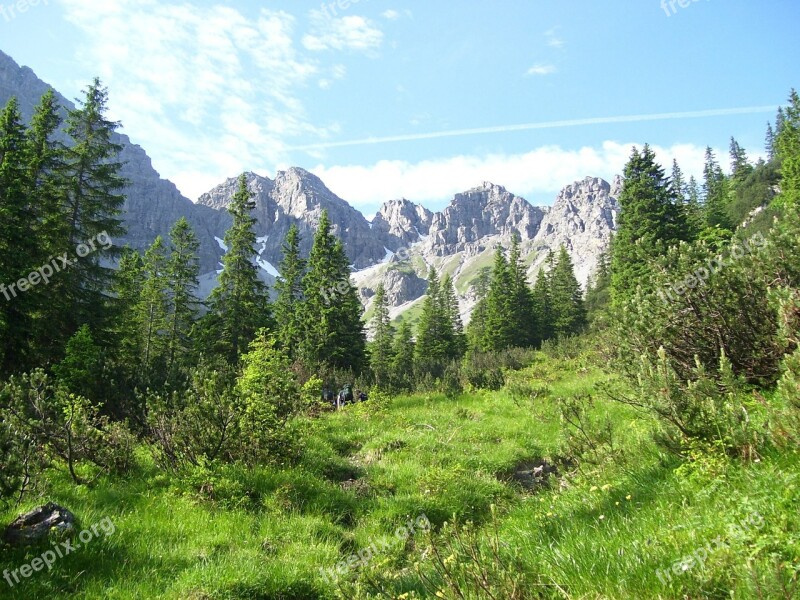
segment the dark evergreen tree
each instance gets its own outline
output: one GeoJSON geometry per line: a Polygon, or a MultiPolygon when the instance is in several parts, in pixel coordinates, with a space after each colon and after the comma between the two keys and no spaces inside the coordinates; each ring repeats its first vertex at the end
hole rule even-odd
{"type": "Polygon", "coordinates": [[[383,283],[378,286],[373,302],[374,312],[372,319],[373,340],[370,345],[370,365],[378,387],[386,387],[390,382],[393,371],[392,367],[394,343],[394,329],[391,322],[388,301],[383,283]]]}
{"type": "Polygon", "coordinates": [[[167,289],[169,305],[167,341],[167,375],[173,379],[179,370],[189,366],[192,347],[191,334],[197,319],[200,302],[196,294],[199,283],[199,241],[185,217],[181,217],[170,230],[170,253],[166,268],[167,289]]]}
{"type": "Polygon", "coordinates": [[[165,244],[159,235],[145,253],[142,268],[143,279],[140,299],[137,306],[136,315],[140,330],[141,347],[139,361],[140,366],[138,380],[146,387],[153,387],[163,383],[166,373],[168,318],[169,306],[168,287],[169,283],[167,269],[168,260],[165,244]]]}
{"type": "Polygon", "coordinates": [[[562,245],[553,270],[550,275],[550,296],[552,311],[552,318],[553,332],[556,337],[564,337],[577,334],[583,330],[587,324],[586,311],[581,287],[574,273],[574,265],[566,249],[562,245]]]}
{"type": "Polygon", "coordinates": [[[496,250],[491,282],[487,298],[486,317],[486,326],[482,349],[486,351],[499,351],[513,346],[516,335],[513,310],[512,297],[514,286],[512,273],[502,247],[498,246],[496,250]]]}
{"type": "Polygon", "coordinates": [[[442,295],[441,300],[449,329],[446,333],[449,338],[448,356],[451,358],[460,358],[466,353],[466,337],[463,324],[460,313],[460,308],[456,292],[454,283],[449,273],[441,280],[441,291],[442,295]]]}
{"type": "Polygon", "coordinates": [[[776,155],[775,146],[775,134],[771,123],[767,122],[767,130],[765,138],[765,151],[767,155],[767,161],[771,162],[775,159],[776,155]]]}
{"type": "Polygon", "coordinates": [[[686,238],[687,230],[685,219],[675,202],[670,183],[661,166],[657,164],[654,153],[647,144],[641,153],[635,148],[624,172],[625,180],[619,200],[621,208],[618,223],[618,229],[613,242],[611,263],[612,273],[612,297],[616,303],[629,296],[649,275],[649,264],[653,259],[666,253],[667,248],[686,238]]]}
{"type": "Polygon", "coordinates": [[[401,320],[394,341],[392,352],[392,369],[394,385],[401,389],[410,389],[412,386],[412,379],[414,371],[415,349],[415,343],[413,339],[413,329],[407,320],[401,320]]]}
{"type": "Polygon", "coordinates": [[[209,312],[204,319],[201,351],[212,347],[232,364],[236,363],[260,329],[272,327],[272,317],[267,288],[259,277],[257,265],[253,261],[255,255],[256,235],[254,231],[255,218],[250,214],[255,207],[245,174],[239,177],[238,188],[228,208],[233,220],[231,227],[226,233],[224,241],[228,249],[222,260],[223,270],[219,277],[219,284],[213,291],[209,299],[209,312]]]}
{"type": "Polygon", "coordinates": [[[278,342],[286,354],[293,360],[298,358],[298,343],[303,337],[302,317],[303,309],[303,280],[306,263],[300,253],[300,244],[301,240],[299,230],[296,225],[292,224],[283,243],[283,257],[279,267],[280,275],[274,285],[278,295],[274,304],[274,309],[278,342]]]}
{"type": "Polygon", "coordinates": [[[516,347],[524,347],[537,346],[541,341],[539,327],[534,309],[533,294],[527,278],[527,267],[522,260],[521,251],[521,240],[519,234],[515,232],[509,256],[508,265],[511,278],[511,287],[509,291],[511,297],[512,331],[512,345],[516,347]]]}
{"type": "Polygon", "coordinates": [[[704,175],[704,201],[706,224],[707,228],[716,228],[729,232],[732,228],[727,212],[728,198],[728,182],[720,166],[717,162],[712,149],[707,147],[705,156],[704,175]]]}
{"type": "Polygon", "coordinates": [[[71,139],[65,152],[64,179],[65,184],[64,197],[67,226],[64,231],[65,238],[54,245],[62,252],[77,253],[78,257],[69,270],[59,274],[56,280],[59,304],[62,309],[55,326],[66,337],[71,336],[80,324],[89,323],[96,335],[104,329],[104,318],[105,294],[113,279],[114,271],[106,260],[118,256],[119,250],[113,246],[113,239],[126,233],[120,217],[124,200],[121,192],[127,182],[120,175],[119,153],[123,147],[112,140],[119,124],[106,119],[109,92],[101,86],[98,78],[85,91],[84,99],[76,109],[69,111],[66,123],[66,132],[71,139]]]}
{"type": "Polygon", "coordinates": [[[798,206],[800,202],[800,97],[796,90],[792,90],[789,105],[785,108],[784,116],[776,140],[777,153],[781,166],[781,201],[788,206],[798,206]]]}
{"type": "Polygon", "coordinates": [[[734,186],[738,183],[746,179],[753,171],[753,166],[749,161],[746,152],[732,136],[730,146],[731,170],[731,178],[734,186]]]}
{"type": "Polygon", "coordinates": [[[691,176],[687,188],[687,202],[685,208],[685,213],[687,229],[687,241],[693,241],[697,239],[705,226],[705,217],[701,201],[699,186],[694,176],[691,176]]]}
{"type": "Polygon", "coordinates": [[[363,311],[356,288],[352,285],[350,264],[341,242],[331,231],[332,227],[327,212],[323,212],[308,260],[306,273],[303,279],[303,333],[302,356],[310,365],[326,364],[336,368],[352,370],[357,373],[363,368],[366,354],[366,338],[361,318],[363,311]]]}
{"type": "Polygon", "coordinates": [[[33,365],[30,353],[30,338],[32,331],[33,296],[30,292],[29,273],[37,266],[31,261],[36,259],[35,238],[31,234],[36,231],[37,219],[29,198],[30,187],[26,159],[26,130],[22,123],[16,99],[12,98],[0,115],[0,295],[0,357],[3,373],[26,369],[33,365]]]}
{"type": "Polygon", "coordinates": [[[483,344],[486,333],[486,324],[488,299],[487,299],[491,281],[491,268],[487,267],[483,267],[479,272],[472,284],[477,301],[471,315],[470,321],[466,329],[468,345],[471,350],[476,350],[480,351],[484,350],[483,344]]]}
{"type": "Polygon", "coordinates": [[[441,282],[435,268],[431,267],[429,271],[427,294],[423,302],[422,310],[417,328],[416,345],[415,351],[417,363],[422,371],[434,369],[434,365],[440,364],[448,358],[452,336],[448,334],[448,328],[452,334],[452,324],[448,323],[447,315],[442,300],[441,282]]]}

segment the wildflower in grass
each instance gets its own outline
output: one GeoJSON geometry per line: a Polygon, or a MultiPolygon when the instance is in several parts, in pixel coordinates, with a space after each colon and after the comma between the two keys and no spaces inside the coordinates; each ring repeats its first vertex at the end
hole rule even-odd
{"type": "Polygon", "coordinates": [[[627,495],[626,498],[626,500],[630,501],[632,498],[632,496],[631,495],[627,495]]]}
{"type": "Polygon", "coordinates": [[[599,518],[599,520],[603,520],[605,519],[605,515],[600,515],[599,518]]]}
{"type": "Polygon", "coordinates": [[[597,486],[593,486],[590,488],[590,492],[593,492],[599,489],[598,488],[597,486]]]}
{"type": "Polygon", "coordinates": [[[610,484],[604,484],[601,489],[604,491],[610,490],[609,489],[613,486],[610,484]]]}

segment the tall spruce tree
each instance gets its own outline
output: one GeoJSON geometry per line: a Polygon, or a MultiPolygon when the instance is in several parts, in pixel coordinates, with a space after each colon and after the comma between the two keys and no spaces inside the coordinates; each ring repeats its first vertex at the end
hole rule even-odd
{"type": "Polygon", "coordinates": [[[466,329],[466,333],[469,347],[471,351],[485,351],[484,344],[486,332],[486,322],[488,306],[488,294],[491,282],[491,277],[492,269],[489,267],[483,267],[478,274],[472,283],[472,288],[477,299],[470,321],[466,329]]]}
{"type": "Polygon", "coordinates": [[[550,296],[552,311],[553,334],[557,337],[564,337],[579,334],[587,324],[586,311],[581,287],[574,273],[574,266],[570,256],[563,245],[561,247],[554,268],[550,276],[550,296]]]}
{"type": "MultiPolygon", "coordinates": [[[[119,124],[106,119],[108,92],[96,78],[85,92],[83,100],[76,109],[69,111],[66,123],[66,132],[70,139],[65,155],[64,172],[65,191],[64,196],[67,225],[64,231],[65,238],[57,244],[61,252],[75,253],[82,245],[89,245],[101,236],[112,240],[126,233],[120,217],[125,197],[121,193],[126,183],[120,172],[119,153],[123,147],[113,140],[119,124]]],[[[62,335],[70,337],[80,324],[88,323],[96,334],[104,329],[102,308],[105,304],[104,293],[112,282],[114,273],[106,260],[118,256],[119,250],[112,244],[96,245],[86,256],[78,258],[68,270],[57,277],[59,304],[62,310],[56,326],[63,324],[62,335]]]]}
{"type": "Polygon", "coordinates": [[[341,241],[332,232],[332,226],[327,213],[323,211],[308,260],[306,273],[303,279],[303,330],[302,357],[311,365],[326,364],[339,369],[351,369],[357,373],[363,368],[366,356],[366,338],[361,318],[363,310],[351,278],[350,264],[341,241]]]}
{"type": "Polygon", "coordinates": [[[138,380],[145,386],[153,387],[163,383],[166,374],[168,315],[169,308],[168,287],[169,283],[167,270],[168,260],[166,247],[162,238],[158,236],[145,253],[142,265],[143,279],[140,298],[137,308],[137,319],[140,327],[141,353],[139,360],[140,367],[138,380]]]}
{"type": "Polygon", "coordinates": [[[451,358],[460,358],[466,353],[466,336],[464,330],[463,322],[461,318],[459,302],[456,294],[454,281],[449,273],[441,280],[441,291],[442,295],[441,300],[450,328],[447,333],[449,338],[448,356],[451,358]]]}
{"type": "Polygon", "coordinates": [[[410,389],[413,383],[412,379],[414,371],[415,351],[415,343],[413,339],[413,331],[410,323],[406,320],[401,320],[394,341],[392,352],[392,380],[395,386],[401,389],[410,389]]]}
{"type": "MultiPolygon", "coordinates": [[[[59,129],[62,123],[60,109],[54,91],[48,90],[42,97],[33,114],[26,140],[29,198],[35,198],[34,208],[36,216],[35,228],[29,233],[36,242],[33,259],[37,265],[44,265],[63,253],[68,223],[64,200],[65,182],[65,147],[60,140],[59,129]]],[[[40,363],[52,363],[59,358],[62,351],[62,340],[53,337],[53,323],[58,322],[61,303],[59,280],[50,285],[40,285],[30,292],[34,308],[34,330],[31,341],[35,353],[40,363]]]]}
{"type": "Polygon", "coordinates": [[[541,341],[545,341],[550,339],[554,336],[553,321],[554,317],[552,304],[551,291],[551,275],[555,266],[555,256],[551,249],[546,259],[545,264],[539,271],[533,289],[533,293],[534,311],[539,328],[538,335],[541,341]]]}
{"type": "Polygon", "coordinates": [[[267,288],[259,277],[257,265],[252,261],[256,255],[256,235],[254,229],[256,220],[251,214],[255,206],[247,181],[246,174],[241,174],[236,191],[228,208],[233,220],[232,225],[225,235],[224,242],[228,249],[222,260],[223,270],[219,277],[219,284],[212,292],[209,299],[209,312],[204,319],[203,348],[213,348],[233,365],[254,339],[259,329],[272,327],[272,317],[267,288]]]}
{"type": "Polygon", "coordinates": [[[296,225],[292,224],[283,243],[283,257],[279,267],[280,274],[275,284],[277,295],[274,305],[274,309],[278,343],[291,360],[298,358],[298,345],[303,336],[302,320],[303,286],[303,278],[307,262],[301,257],[300,248],[301,239],[299,231],[296,225]]]}
{"type": "Polygon", "coordinates": [[[483,349],[487,351],[499,351],[511,347],[515,340],[513,306],[512,302],[513,276],[503,248],[498,246],[495,252],[494,263],[491,282],[487,298],[486,319],[486,326],[483,344],[483,349]]]}
{"type": "Polygon", "coordinates": [[[540,344],[539,326],[534,309],[533,294],[527,278],[527,269],[522,259],[521,252],[521,240],[519,234],[515,232],[513,236],[511,249],[509,255],[508,266],[511,279],[511,286],[509,290],[511,305],[512,329],[512,345],[518,347],[528,347],[540,344]]]}
{"type": "Polygon", "coordinates": [[[446,328],[446,316],[441,309],[441,283],[437,271],[431,266],[428,276],[428,286],[417,328],[415,354],[416,361],[424,370],[434,363],[442,361],[448,356],[448,342],[444,332],[446,328]]]}
{"type": "Polygon", "coordinates": [[[712,149],[707,147],[705,156],[704,175],[704,202],[706,226],[710,228],[716,228],[728,233],[732,227],[727,213],[728,199],[728,181],[716,159],[712,149]]]}
{"type": "Polygon", "coordinates": [[[169,307],[167,341],[167,373],[169,377],[174,377],[179,369],[188,367],[190,354],[192,350],[191,334],[197,318],[200,302],[196,294],[199,282],[199,240],[184,216],[174,224],[170,232],[170,253],[166,268],[169,307]]]}
{"type": "Polygon", "coordinates": [[[641,153],[635,148],[624,170],[625,179],[619,201],[621,208],[618,223],[618,229],[612,244],[612,299],[618,302],[629,296],[649,275],[649,261],[666,253],[667,248],[686,238],[686,222],[674,199],[670,184],[650,147],[646,144],[641,153]]]}
{"type": "Polygon", "coordinates": [[[33,306],[27,276],[36,265],[31,261],[36,259],[34,234],[37,227],[37,216],[31,203],[30,188],[26,158],[26,129],[22,123],[17,101],[12,97],[0,115],[0,335],[0,356],[3,372],[31,367],[30,345],[33,306]]]}
{"type": "Polygon", "coordinates": [[[373,301],[374,313],[372,320],[373,339],[370,345],[370,366],[375,377],[376,383],[379,387],[385,387],[390,383],[392,372],[392,366],[394,342],[394,329],[391,323],[388,301],[384,284],[380,283],[378,287],[373,301]]]}

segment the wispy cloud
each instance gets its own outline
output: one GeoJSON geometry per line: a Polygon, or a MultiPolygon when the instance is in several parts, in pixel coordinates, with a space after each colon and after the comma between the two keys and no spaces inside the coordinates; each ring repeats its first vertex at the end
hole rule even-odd
{"type": "Polygon", "coordinates": [[[399,12],[393,9],[388,9],[382,13],[383,18],[387,19],[388,20],[397,20],[401,16],[399,12]]]}
{"type": "Polygon", "coordinates": [[[111,117],[122,120],[126,131],[133,132],[135,140],[159,140],[147,147],[157,167],[164,172],[186,193],[193,197],[241,170],[271,165],[283,158],[289,141],[299,135],[327,136],[331,131],[311,124],[299,95],[310,80],[320,75],[317,63],[299,53],[295,40],[296,19],[285,12],[262,9],[254,15],[221,5],[203,7],[182,3],[167,4],[151,0],[62,0],[67,20],[87,33],[78,57],[111,88],[111,117]]]}
{"type": "MultiPolygon", "coordinates": [[[[620,174],[629,157],[633,143],[606,142],[599,146],[567,149],[557,146],[545,146],[523,154],[463,155],[413,163],[404,161],[380,161],[371,165],[328,166],[320,165],[312,169],[335,193],[352,204],[370,209],[377,209],[376,203],[400,196],[437,208],[445,203],[455,194],[483,181],[490,181],[503,185],[510,191],[527,198],[534,203],[549,203],[565,185],[588,176],[603,177],[610,181],[616,174],[620,174]]],[[[687,175],[702,176],[705,147],[683,144],[666,148],[654,147],[658,160],[668,168],[675,157],[687,175]]]]}
{"type": "Polygon", "coordinates": [[[703,118],[762,113],[774,113],[779,105],[728,108],[694,111],[586,118],[479,128],[462,129],[414,134],[365,138],[343,141],[323,142],[290,148],[290,150],[305,150],[381,144],[465,136],[504,133],[533,130],[579,127],[594,125],[703,118]]]}
{"type": "Polygon", "coordinates": [[[557,68],[553,65],[547,64],[537,64],[528,69],[527,74],[529,76],[544,76],[555,73],[557,72],[557,68]]]}
{"type": "Polygon", "coordinates": [[[324,15],[321,11],[311,11],[312,31],[303,37],[302,43],[305,48],[311,51],[342,50],[369,51],[379,48],[383,41],[383,32],[368,19],[362,16],[350,15],[336,18],[324,15]]]}
{"type": "Polygon", "coordinates": [[[553,28],[545,32],[546,43],[550,47],[560,49],[566,45],[564,41],[557,34],[557,28],[553,28]]]}

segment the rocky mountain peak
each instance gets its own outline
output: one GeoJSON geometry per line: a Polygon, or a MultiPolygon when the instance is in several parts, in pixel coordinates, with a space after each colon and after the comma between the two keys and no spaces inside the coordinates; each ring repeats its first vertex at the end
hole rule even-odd
{"type": "Polygon", "coordinates": [[[470,245],[490,236],[511,236],[516,232],[524,239],[530,239],[534,237],[545,213],[541,208],[534,207],[524,199],[509,192],[502,186],[487,182],[464,193],[456,194],[448,207],[441,213],[434,215],[428,245],[440,256],[457,253],[468,249],[470,245]]]}
{"type": "Polygon", "coordinates": [[[398,238],[406,245],[416,242],[428,235],[433,218],[433,212],[404,198],[385,202],[372,221],[373,232],[389,234],[398,238]]]}

